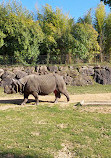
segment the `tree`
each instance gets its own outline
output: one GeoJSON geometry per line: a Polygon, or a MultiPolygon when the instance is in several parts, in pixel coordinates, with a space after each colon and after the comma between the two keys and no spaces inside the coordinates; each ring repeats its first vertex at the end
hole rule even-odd
{"type": "Polygon", "coordinates": [[[111,60],[111,12],[107,17],[105,23],[105,53],[109,58],[110,62],[111,60]]]}
{"type": "Polygon", "coordinates": [[[4,40],[6,37],[7,36],[3,33],[4,32],[0,30],[0,49],[4,44],[4,40]]]}
{"type": "Polygon", "coordinates": [[[1,3],[0,10],[0,22],[1,20],[0,26],[0,30],[2,33],[1,45],[0,52],[5,56],[14,56],[16,60],[16,61],[24,63],[30,63],[35,62],[40,52],[39,53],[39,48],[40,44],[43,39],[43,33],[39,25],[38,21],[33,21],[33,17],[31,13],[30,13],[25,9],[23,9],[21,5],[17,3],[15,2],[17,1],[12,1],[12,3],[2,4],[1,3]]]}
{"type": "Polygon", "coordinates": [[[109,5],[111,8],[111,0],[100,0],[103,1],[105,5],[109,5]]]}
{"type": "Polygon", "coordinates": [[[103,61],[103,57],[104,45],[104,33],[105,19],[106,15],[105,11],[105,7],[102,2],[101,2],[96,9],[95,16],[95,28],[97,31],[99,35],[98,38],[99,44],[101,49],[100,51],[100,55],[101,63],[103,61]]]}
{"type": "Polygon", "coordinates": [[[86,62],[90,61],[88,62],[92,61],[93,57],[94,59],[94,56],[100,53],[100,48],[97,40],[98,34],[96,30],[91,26],[93,25],[85,24],[78,23],[74,26],[73,31],[73,35],[75,39],[73,51],[74,55],[79,57],[81,59],[86,61],[86,62]]]}
{"type": "Polygon", "coordinates": [[[52,54],[56,60],[59,59],[59,56],[67,54],[70,54],[71,48],[71,46],[73,42],[73,37],[71,33],[71,28],[74,22],[73,19],[69,19],[68,15],[64,15],[60,9],[58,8],[55,9],[57,10],[53,10],[51,6],[47,4],[43,8],[42,15],[39,11],[38,14],[38,19],[41,27],[45,35],[44,41],[42,45],[41,46],[41,54],[47,55],[48,56],[47,60],[52,54]],[[55,58],[56,57],[58,58],[55,58]]]}
{"type": "Polygon", "coordinates": [[[92,9],[90,9],[86,15],[82,18],[80,17],[77,22],[80,23],[85,24],[83,23],[92,24],[92,20],[91,13],[92,9]]]}

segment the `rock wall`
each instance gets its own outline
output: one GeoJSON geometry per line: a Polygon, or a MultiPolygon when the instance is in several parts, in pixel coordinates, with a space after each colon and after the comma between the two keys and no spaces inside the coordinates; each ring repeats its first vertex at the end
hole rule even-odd
{"type": "Polygon", "coordinates": [[[26,67],[11,67],[1,68],[0,71],[0,86],[4,87],[7,83],[9,85],[11,82],[12,78],[20,79],[21,78],[27,75],[34,74],[41,75],[51,73],[56,73],[62,76],[63,76],[64,79],[66,84],[68,85],[77,86],[87,85],[91,85],[95,82],[99,83],[100,84],[111,84],[111,68],[109,67],[91,66],[83,66],[79,67],[71,66],[57,66],[55,65],[51,66],[47,66],[43,65],[45,66],[26,67]]]}

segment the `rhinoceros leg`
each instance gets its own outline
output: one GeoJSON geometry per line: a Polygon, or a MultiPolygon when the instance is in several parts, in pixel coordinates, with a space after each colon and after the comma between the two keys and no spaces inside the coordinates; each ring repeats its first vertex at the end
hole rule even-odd
{"type": "Polygon", "coordinates": [[[63,92],[62,92],[66,97],[67,99],[67,103],[70,99],[69,98],[69,96],[66,90],[63,92]]]}
{"type": "Polygon", "coordinates": [[[24,93],[24,100],[21,105],[27,104],[25,103],[29,100],[28,99],[29,94],[24,93]]]}
{"type": "Polygon", "coordinates": [[[54,103],[57,103],[58,102],[58,98],[60,98],[61,97],[60,92],[59,92],[56,90],[54,91],[55,95],[55,99],[54,103]]]}
{"type": "Polygon", "coordinates": [[[38,93],[37,92],[33,92],[32,94],[35,98],[35,102],[36,100],[35,104],[38,105],[39,102],[38,97],[38,93]]]}
{"type": "Polygon", "coordinates": [[[60,93],[64,94],[66,96],[67,100],[68,103],[69,99],[70,101],[68,93],[66,89],[62,89],[64,90],[60,90],[60,93]]]}

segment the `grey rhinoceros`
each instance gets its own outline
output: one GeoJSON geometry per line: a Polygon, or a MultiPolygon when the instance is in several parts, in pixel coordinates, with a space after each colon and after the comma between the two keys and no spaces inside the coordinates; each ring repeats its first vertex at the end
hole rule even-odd
{"type": "Polygon", "coordinates": [[[61,96],[61,93],[65,95],[67,99],[67,101],[69,101],[69,97],[68,93],[66,89],[66,85],[63,79],[63,77],[57,74],[38,75],[36,75],[32,74],[24,77],[18,80],[14,79],[12,81],[11,85],[6,85],[4,88],[4,92],[8,94],[20,92],[20,93],[24,94],[24,100],[21,105],[23,105],[28,101],[28,97],[31,93],[35,98],[36,103],[37,105],[39,101],[38,99],[38,95],[47,95],[53,92],[55,93],[55,102],[57,102],[58,98],[62,97],[61,96]]]}

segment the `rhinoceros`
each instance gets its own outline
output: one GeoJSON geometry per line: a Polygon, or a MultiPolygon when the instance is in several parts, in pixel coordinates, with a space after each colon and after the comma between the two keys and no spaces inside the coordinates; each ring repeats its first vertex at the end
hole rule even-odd
{"type": "Polygon", "coordinates": [[[20,92],[20,93],[24,94],[24,99],[21,105],[25,105],[28,100],[28,97],[31,93],[35,98],[36,104],[40,103],[39,102],[38,95],[47,95],[53,92],[55,93],[55,101],[53,102],[57,102],[59,100],[57,99],[61,97],[61,94],[64,94],[66,96],[67,100],[68,101],[69,101],[69,97],[68,93],[66,89],[66,85],[63,79],[63,77],[57,74],[38,75],[33,74],[24,77],[18,80],[14,79],[13,79],[11,84],[4,87],[4,92],[8,94],[20,92]]]}

